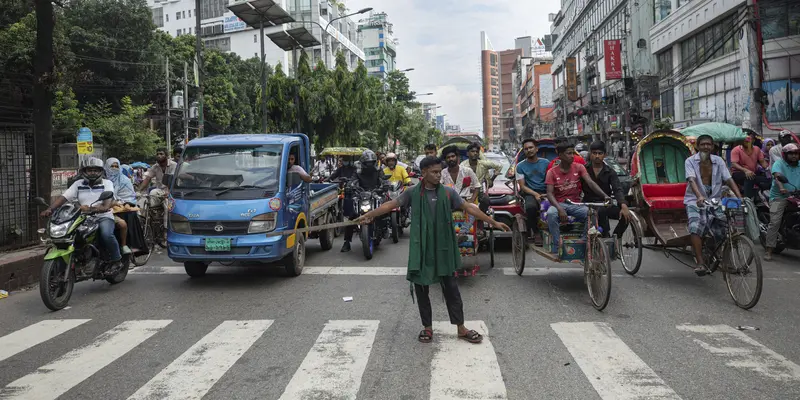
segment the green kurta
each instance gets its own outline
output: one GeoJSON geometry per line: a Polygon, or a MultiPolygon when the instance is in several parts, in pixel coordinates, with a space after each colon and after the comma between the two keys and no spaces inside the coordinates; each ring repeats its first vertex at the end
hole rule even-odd
{"type": "Polygon", "coordinates": [[[422,183],[411,190],[411,214],[410,237],[407,280],[415,284],[426,286],[441,282],[441,277],[453,276],[461,261],[453,225],[451,204],[448,193],[442,185],[437,186],[437,198],[434,215],[431,215],[431,209],[426,198],[429,191],[424,189],[422,183]]]}

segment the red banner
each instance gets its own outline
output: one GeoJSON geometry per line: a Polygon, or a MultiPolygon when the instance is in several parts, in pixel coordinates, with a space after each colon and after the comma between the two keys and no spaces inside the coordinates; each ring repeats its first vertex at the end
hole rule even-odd
{"type": "Polygon", "coordinates": [[[611,80],[622,79],[621,40],[604,40],[604,48],[605,80],[611,80]]]}

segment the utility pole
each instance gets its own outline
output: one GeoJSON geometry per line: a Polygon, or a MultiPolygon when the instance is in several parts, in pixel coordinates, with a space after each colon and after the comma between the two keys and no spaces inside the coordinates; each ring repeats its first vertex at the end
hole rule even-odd
{"type": "Polygon", "coordinates": [[[264,33],[264,22],[262,18],[260,22],[260,33],[261,69],[261,100],[262,122],[262,129],[263,133],[268,133],[268,123],[267,100],[266,56],[265,52],[264,33]]]}
{"type": "Polygon", "coordinates": [[[204,133],[204,115],[203,74],[202,39],[201,18],[201,0],[195,0],[195,29],[196,43],[195,43],[197,70],[197,98],[198,106],[197,110],[198,120],[198,137],[203,137],[204,133]]]}
{"type": "Polygon", "coordinates": [[[171,138],[170,121],[171,99],[170,80],[169,59],[167,56],[165,65],[166,87],[166,117],[165,121],[166,127],[166,142],[168,154],[167,156],[171,158],[171,138]]]}
{"type": "MultiPolygon", "coordinates": [[[[35,53],[33,63],[34,74],[33,95],[33,111],[32,115],[34,128],[33,137],[35,145],[35,159],[33,167],[35,180],[35,194],[49,200],[52,187],[52,113],[54,57],[53,34],[55,17],[51,0],[34,0],[37,25],[36,26],[35,53]]],[[[35,220],[31,222],[31,227],[36,227],[35,220]]]]}
{"type": "Polygon", "coordinates": [[[185,135],[184,144],[189,141],[189,108],[188,76],[188,63],[184,61],[184,94],[183,94],[184,132],[185,135]]]}
{"type": "Polygon", "coordinates": [[[748,0],[747,5],[748,21],[753,22],[745,24],[744,28],[748,54],[747,61],[750,72],[749,102],[747,106],[749,110],[749,124],[751,129],[759,134],[762,134],[762,105],[760,96],[757,95],[762,92],[761,88],[762,70],[759,45],[760,19],[753,0],[748,0]]]}

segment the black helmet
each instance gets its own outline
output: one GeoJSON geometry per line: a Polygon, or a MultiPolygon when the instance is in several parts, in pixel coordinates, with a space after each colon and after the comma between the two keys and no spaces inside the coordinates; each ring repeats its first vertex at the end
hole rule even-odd
{"type": "Polygon", "coordinates": [[[377,161],[377,157],[375,153],[372,150],[366,149],[361,156],[360,161],[363,165],[363,163],[372,161],[375,162],[377,161]]]}

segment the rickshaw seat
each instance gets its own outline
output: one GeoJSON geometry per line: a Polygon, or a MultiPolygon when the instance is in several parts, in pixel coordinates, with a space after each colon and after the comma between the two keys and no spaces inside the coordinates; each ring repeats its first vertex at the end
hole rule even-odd
{"type": "Polygon", "coordinates": [[[651,209],[681,209],[685,207],[683,204],[687,183],[642,184],[642,192],[651,209]]]}

